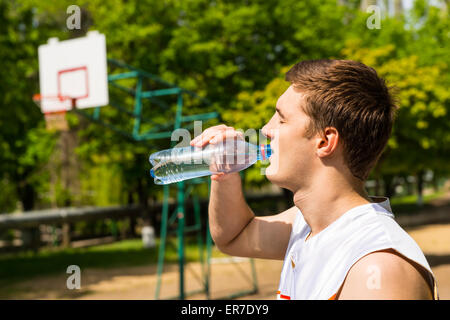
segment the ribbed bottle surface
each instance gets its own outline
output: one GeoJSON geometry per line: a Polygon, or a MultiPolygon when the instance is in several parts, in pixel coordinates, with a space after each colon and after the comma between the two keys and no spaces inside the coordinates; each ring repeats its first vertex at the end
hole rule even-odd
{"type": "Polygon", "coordinates": [[[270,157],[271,153],[270,145],[264,145],[258,146],[239,140],[228,143],[211,144],[202,149],[194,147],[176,148],[161,151],[155,153],[150,156],[149,160],[154,167],[149,171],[154,180],[155,184],[162,185],[210,175],[221,172],[229,173],[243,170],[254,164],[258,160],[265,160],[270,157]]]}

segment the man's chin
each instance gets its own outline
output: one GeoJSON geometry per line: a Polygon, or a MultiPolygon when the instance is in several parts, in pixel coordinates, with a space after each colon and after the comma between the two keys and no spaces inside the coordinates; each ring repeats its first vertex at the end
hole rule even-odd
{"type": "Polygon", "coordinates": [[[266,168],[265,174],[267,178],[270,182],[274,184],[279,185],[280,181],[279,173],[278,175],[277,172],[273,172],[273,169],[271,170],[270,166],[266,168]]]}
{"type": "Polygon", "coordinates": [[[266,175],[268,180],[273,184],[280,188],[282,188],[287,189],[292,191],[287,182],[285,179],[279,179],[281,178],[277,175],[266,175]]]}
{"type": "Polygon", "coordinates": [[[278,170],[278,167],[273,164],[270,164],[265,170],[265,174],[267,179],[273,184],[281,188],[284,188],[290,190],[289,185],[289,176],[282,176],[278,170]]]}
{"type": "Polygon", "coordinates": [[[279,172],[278,172],[279,167],[277,163],[275,163],[271,162],[265,169],[265,174],[269,180],[270,180],[277,177],[275,176],[279,176],[279,172]]]}

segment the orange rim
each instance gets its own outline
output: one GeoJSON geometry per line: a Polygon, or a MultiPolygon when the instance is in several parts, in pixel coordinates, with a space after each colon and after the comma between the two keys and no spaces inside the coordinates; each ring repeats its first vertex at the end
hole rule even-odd
{"type": "MultiPolygon", "coordinates": [[[[51,96],[41,96],[41,94],[34,94],[32,98],[35,103],[39,106],[41,105],[41,102],[43,99],[58,100],[61,102],[71,99],[69,96],[63,96],[59,95],[51,96]]],[[[60,111],[43,112],[44,115],[60,114],[64,114],[68,111],[66,110],[58,110],[60,111]]]]}

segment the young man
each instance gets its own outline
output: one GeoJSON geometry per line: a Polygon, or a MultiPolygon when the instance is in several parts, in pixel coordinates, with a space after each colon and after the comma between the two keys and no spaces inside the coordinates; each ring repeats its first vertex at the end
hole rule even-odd
{"type": "MultiPolygon", "coordinates": [[[[335,60],[302,61],[287,72],[286,79],[291,85],[278,100],[275,113],[263,129],[264,135],[271,139],[272,154],[266,175],[271,182],[293,192],[295,206],[274,216],[256,217],[244,199],[239,173],[213,175],[210,194],[209,217],[211,235],[220,250],[230,255],[272,259],[284,259],[278,294],[280,299],[428,299],[437,298],[436,284],[430,267],[418,245],[394,220],[388,199],[369,197],[364,188],[364,182],[383,151],[391,132],[395,111],[395,105],[384,82],[373,69],[355,61],[335,60]]],[[[221,125],[207,129],[192,141],[191,145],[200,146],[242,136],[231,127],[221,125]]]]}

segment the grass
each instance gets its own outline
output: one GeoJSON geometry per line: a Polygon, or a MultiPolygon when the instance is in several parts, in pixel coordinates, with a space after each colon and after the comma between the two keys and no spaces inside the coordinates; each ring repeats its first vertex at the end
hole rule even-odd
{"type": "Polygon", "coordinates": [[[417,195],[409,195],[393,197],[390,200],[392,210],[395,215],[412,214],[416,213],[421,210],[431,207],[429,203],[433,200],[443,196],[446,193],[442,190],[437,192],[423,196],[423,206],[419,206],[417,203],[417,195]]]}
{"type": "MultiPolygon", "coordinates": [[[[0,256],[0,286],[15,282],[29,279],[39,276],[61,273],[65,273],[69,265],[78,265],[83,271],[83,268],[98,268],[102,269],[118,267],[136,266],[157,263],[159,243],[159,239],[157,239],[156,248],[147,249],[143,247],[141,239],[132,239],[108,244],[84,248],[48,249],[43,249],[36,253],[30,251],[21,253],[4,255],[0,256]]],[[[195,241],[188,239],[185,246],[185,258],[187,262],[196,261],[200,260],[199,250],[195,241]]],[[[165,263],[174,263],[178,261],[176,243],[176,239],[170,239],[166,246],[165,263]]],[[[212,250],[213,256],[222,256],[217,250],[212,250]]]]}

